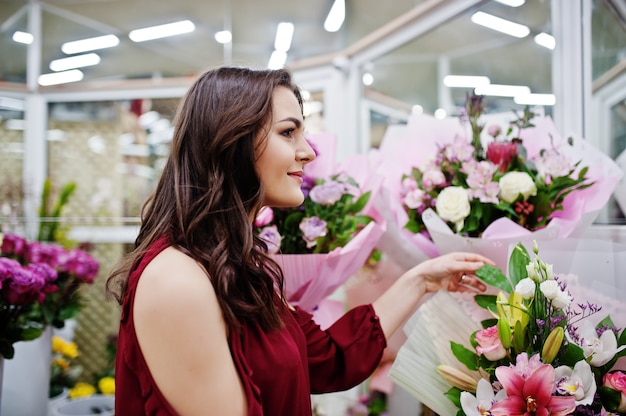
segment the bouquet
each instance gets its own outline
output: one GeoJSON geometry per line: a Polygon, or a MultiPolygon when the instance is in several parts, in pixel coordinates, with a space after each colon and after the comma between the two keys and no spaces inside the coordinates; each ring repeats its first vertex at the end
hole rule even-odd
{"type": "Polygon", "coordinates": [[[413,116],[403,134],[392,131],[384,139],[380,149],[386,161],[380,170],[386,173],[385,187],[389,190],[391,203],[388,207],[396,218],[397,226],[406,230],[402,236],[424,253],[431,253],[434,245],[436,253],[458,250],[473,251],[488,255],[500,265],[506,263],[506,253],[499,253],[501,258],[494,258],[494,247],[507,248],[509,244],[524,241],[540,240],[574,235],[592,222],[605,204],[623,174],[614,162],[582,139],[563,138],[555,128],[551,119],[526,109],[506,115],[485,115],[486,105],[482,96],[470,95],[459,121],[451,119],[438,120],[426,115],[413,116]],[[410,147],[417,147],[420,152],[406,152],[410,147]]]}
{"type": "Polygon", "coordinates": [[[62,329],[65,320],[75,317],[80,309],[80,285],[93,283],[99,268],[98,262],[82,249],[67,250],[56,243],[29,241],[15,234],[4,234],[0,248],[0,277],[1,301],[2,348],[0,352],[6,359],[13,356],[13,343],[20,340],[36,339],[47,324],[62,329]]]}
{"type": "MultiPolygon", "coordinates": [[[[474,300],[487,312],[481,328],[472,329],[466,340],[448,340],[447,353],[442,354],[444,363],[435,364],[441,394],[447,397],[449,404],[437,403],[432,404],[445,414],[472,415],[603,415],[613,412],[623,415],[626,411],[626,371],[618,364],[618,359],[626,355],[626,331],[615,326],[609,315],[593,324],[590,317],[601,311],[602,306],[582,301],[574,301],[563,279],[555,275],[551,264],[547,264],[538,257],[538,246],[534,244],[532,257],[521,243],[511,253],[508,278],[498,269],[487,265],[476,273],[486,283],[501,290],[497,295],[475,295],[474,300]]],[[[414,330],[411,335],[416,346],[424,332],[414,330]]],[[[406,381],[401,371],[395,375],[406,381]]],[[[439,326],[436,330],[451,334],[439,326]]],[[[444,343],[435,343],[440,348],[445,348],[444,343]]],[[[452,303],[444,302],[453,308],[452,303]]]]}
{"type": "Polygon", "coordinates": [[[479,120],[485,108],[482,96],[471,95],[467,102],[465,119],[469,120],[472,135],[471,142],[460,136],[455,137],[454,141],[440,146],[434,158],[420,168],[415,168],[402,178],[403,203],[408,212],[409,220],[405,227],[416,233],[427,231],[421,215],[427,208],[431,208],[459,234],[470,237],[481,237],[486,228],[500,218],[506,218],[531,231],[545,227],[556,212],[564,210],[564,199],[572,192],[584,189],[592,185],[587,176],[588,167],[580,167],[580,161],[571,159],[552,144],[530,158],[521,138],[523,129],[535,127],[532,123],[535,116],[527,107],[519,118],[511,122],[509,127],[504,133],[499,125],[493,123],[486,132],[493,139],[484,151],[480,135],[484,128],[479,120]]]}
{"type": "Polygon", "coordinates": [[[311,312],[338,287],[369,260],[374,260],[379,253],[374,249],[382,231],[373,218],[364,213],[373,191],[364,189],[351,175],[334,165],[334,137],[329,135],[308,136],[309,142],[316,151],[317,159],[306,167],[302,188],[305,198],[300,206],[293,208],[263,208],[255,220],[255,231],[266,244],[268,249],[283,270],[285,277],[285,287],[288,299],[291,303],[311,312]],[[319,148],[326,148],[327,154],[320,153],[319,148]]]}

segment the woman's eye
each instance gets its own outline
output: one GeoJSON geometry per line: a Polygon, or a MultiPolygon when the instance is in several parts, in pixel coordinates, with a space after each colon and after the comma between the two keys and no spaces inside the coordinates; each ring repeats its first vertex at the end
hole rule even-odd
{"type": "Polygon", "coordinates": [[[293,138],[293,137],[295,130],[296,129],[291,128],[282,132],[282,134],[283,136],[293,138]]]}

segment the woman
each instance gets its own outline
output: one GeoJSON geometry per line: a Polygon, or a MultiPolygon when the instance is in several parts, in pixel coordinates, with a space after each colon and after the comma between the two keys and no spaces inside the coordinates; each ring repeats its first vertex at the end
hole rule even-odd
{"type": "Polygon", "coordinates": [[[309,314],[288,304],[283,294],[283,276],[279,266],[268,256],[266,244],[252,232],[252,223],[262,206],[287,207],[300,205],[304,198],[300,188],[304,166],[316,157],[305,139],[301,96],[286,70],[256,70],[224,67],[208,71],[198,77],[179,107],[170,155],[156,189],[144,208],[143,221],[134,251],[110,277],[106,285],[122,305],[116,368],[116,415],[311,415],[310,394],[347,389],[365,380],[376,367],[386,345],[386,338],[402,324],[425,293],[444,289],[465,291],[486,289],[472,273],[490,260],[476,254],[454,253],[421,263],[401,276],[394,285],[373,304],[356,307],[325,332],[320,330],[309,314]]]}

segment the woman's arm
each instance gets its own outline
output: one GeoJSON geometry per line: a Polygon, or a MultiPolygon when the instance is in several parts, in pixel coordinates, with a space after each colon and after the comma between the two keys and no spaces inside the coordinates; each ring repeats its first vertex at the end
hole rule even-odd
{"type": "Polygon", "coordinates": [[[138,283],[133,311],[137,337],[142,351],[153,378],[170,405],[182,416],[214,414],[233,415],[245,415],[247,406],[243,388],[229,350],[228,333],[214,290],[206,273],[194,260],[177,250],[170,247],[158,255],[145,269],[138,283]]]}
{"type": "Polygon", "coordinates": [[[443,289],[451,291],[470,292],[484,291],[486,287],[473,273],[485,264],[495,265],[491,260],[481,255],[472,253],[457,252],[444,255],[424,261],[406,272],[385,292],[372,304],[380,320],[380,324],[387,339],[391,336],[416,308],[423,295],[443,289]]]}

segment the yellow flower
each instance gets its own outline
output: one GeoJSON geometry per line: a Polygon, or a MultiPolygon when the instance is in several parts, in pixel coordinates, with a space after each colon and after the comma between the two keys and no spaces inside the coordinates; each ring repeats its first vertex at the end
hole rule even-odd
{"type": "Polygon", "coordinates": [[[61,354],[68,358],[72,359],[76,358],[79,354],[78,348],[76,342],[67,342],[62,338],[58,336],[52,336],[52,352],[54,353],[61,354]]]}
{"type": "Polygon", "coordinates": [[[97,392],[96,388],[92,385],[87,383],[82,382],[78,382],[74,387],[69,390],[69,397],[74,398],[88,396],[95,394],[97,392]]]}
{"type": "Polygon", "coordinates": [[[102,377],[98,382],[98,388],[102,394],[107,395],[114,395],[115,393],[115,379],[112,377],[102,377]]]}
{"type": "Polygon", "coordinates": [[[70,342],[72,343],[66,343],[62,351],[62,354],[71,359],[72,359],[76,358],[79,354],[78,348],[76,343],[74,342],[70,342]]]}
{"type": "Polygon", "coordinates": [[[67,360],[61,357],[58,357],[53,360],[53,366],[55,365],[59,367],[64,371],[68,369],[69,368],[69,364],[67,360]]]}
{"type": "Polygon", "coordinates": [[[52,351],[55,353],[62,353],[63,349],[65,345],[65,342],[61,337],[57,336],[53,336],[52,339],[52,351]]]}

